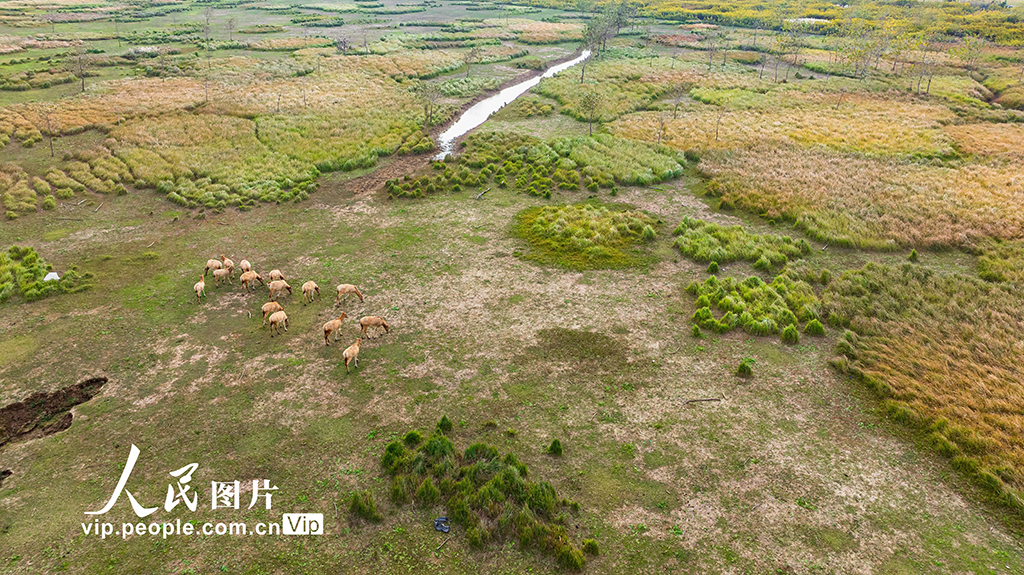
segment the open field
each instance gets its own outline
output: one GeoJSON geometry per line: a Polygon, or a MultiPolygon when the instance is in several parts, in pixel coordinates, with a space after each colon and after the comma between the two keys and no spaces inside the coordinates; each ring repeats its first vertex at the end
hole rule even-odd
{"type": "Polygon", "coordinates": [[[0,5],[0,566],[0,573],[551,573],[1024,574],[1023,219],[1020,88],[1019,9],[933,3],[916,8],[867,2],[855,18],[829,2],[761,11],[751,2],[614,4],[584,9],[551,0],[533,6],[467,2],[166,2],[154,4],[15,0],[0,5]],[[546,80],[458,142],[456,157],[431,162],[435,136],[470,104],[583,48],[594,49],[592,60],[546,80]],[[179,521],[189,527],[245,522],[248,535],[100,535],[101,524],[179,521]],[[278,333],[262,325],[267,285],[240,286],[243,258],[268,282],[278,268],[291,288],[277,298],[289,318],[278,333]],[[323,513],[323,535],[256,535],[255,525],[285,522],[285,513],[323,513]],[[140,453],[125,489],[154,515],[143,518],[124,497],[99,516],[135,445],[140,453]],[[213,483],[238,480],[240,505],[217,508],[213,483]],[[225,257],[234,261],[229,283],[202,270],[225,257]],[[390,327],[359,332],[363,316],[381,316],[390,327]],[[257,498],[263,478],[276,488],[266,509],[257,498]],[[334,296],[338,284],[355,284],[362,295],[334,296]],[[450,516],[451,533],[434,531],[433,518],[450,516]],[[300,290],[309,279],[321,290],[309,303],[300,290]],[[333,342],[323,325],[345,313],[333,342]],[[358,365],[342,360],[359,336],[358,365]]]}

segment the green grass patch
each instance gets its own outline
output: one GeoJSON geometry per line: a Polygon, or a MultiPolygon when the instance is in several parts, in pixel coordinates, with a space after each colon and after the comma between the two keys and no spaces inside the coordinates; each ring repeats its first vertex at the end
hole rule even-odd
{"type": "MultiPolygon", "coordinates": [[[[721,264],[742,260],[753,262],[759,262],[763,259],[769,267],[787,264],[790,258],[798,258],[810,253],[811,247],[806,240],[794,240],[788,236],[779,236],[768,234],[754,234],[747,232],[741,225],[725,226],[696,219],[685,217],[673,233],[677,238],[673,245],[685,255],[699,262],[710,262],[716,264],[721,264]]],[[[709,267],[709,273],[713,273],[709,267]]]]}
{"type": "Polygon", "coordinates": [[[1024,241],[1009,241],[1005,242],[992,242],[989,248],[984,251],[978,260],[978,274],[982,279],[993,282],[1010,282],[1020,285],[1024,285],[1024,241]]]}
{"type": "Polygon", "coordinates": [[[682,176],[684,161],[681,154],[668,148],[602,134],[575,138],[558,138],[545,142],[532,136],[502,132],[485,132],[468,136],[461,154],[444,162],[434,162],[434,174],[388,180],[384,187],[392,198],[415,198],[439,192],[457,192],[463,189],[488,186],[507,187],[535,196],[549,197],[554,190],[574,191],[584,189],[593,192],[603,189],[614,189],[616,184],[647,185],[682,176]]]}
{"type": "Polygon", "coordinates": [[[36,339],[29,335],[23,335],[0,342],[0,367],[19,362],[30,356],[37,350],[39,345],[36,339]]]}
{"type": "MultiPolygon", "coordinates": [[[[687,288],[688,293],[697,297],[697,310],[693,317],[694,323],[702,328],[719,333],[724,333],[738,327],[753,335],[767,336],[796,325],[798,321],[810,321],[819,318],[820,304],[811,285],[798,277],[787,268],[769,284],[754,275],[742,280],[730,277],[720,279],[713,275],[703,282],[691,282],[687,288]],[[713,313],[714,308],[725,313],[716,319],[713,313]]],[[[792,340],[792,332],[788,337],[792,340]]]]}
{"type": "Polygon", "coordinates": [[[11,246],[6,252],[0,253],[0,302],[5,302],[16,294],[20,294],[26,301],[33,301],[61,293],[74,293],[88,289],[92,285],[86,281],[93,277],[91,273],[79,274],[73,269],[67,270],[59,280],[43,281],[45,276],[52,270],[52,266],[41,259],[32,247],[11,246]]]}
{"type": "Polygon", "coordinates": [[[653,259],[648,250],[642,249],[657,236],[658,221],[649,215],[624,205],[603,204],[594,201],[580,204],[537,207],[526,209],[517,215],[513,235],[527,241],[530,249],[519,254],[523,259],[547,265],[555,265],[575,270],[624,268],[648,264],[653,259]]]}

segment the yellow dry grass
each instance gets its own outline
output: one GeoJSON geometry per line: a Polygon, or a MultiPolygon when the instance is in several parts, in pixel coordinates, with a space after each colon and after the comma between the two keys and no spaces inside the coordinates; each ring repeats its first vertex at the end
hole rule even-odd
{"type": "Polygon", "coordinates": [[[822,301],[829,313],[860,335],[847,350],[851,369],[883,394],[887,411],[898,420],[925,428],[933,445],[961,469],[1020,511],[1024,506],[1019,498],[1024,490],[1024,397],[1020,334],[1024,332],[1024,294],[1020,289],[992,284],[973,278],[935,273],[928,269],[908,265],[901,267],[871,266],[844,274],[824,291],[822,301]],[[864,297],[867,288],[876,295],[864,297]]]}
{"type": "Polygon", "coordinates": [[[650,141],[657,139],[662,117],[666,118],[661,142],[679,149],[721,149],[754,147],[766,140],[788,141],[806,146],[820,145],[843,151],[858,151],[871,154],[910,154],[937,156],[952,154],[951,138],[943,131],[943,124],[955,120],[955,115],[943,106],[905,97],[870,94],[827,94],[784,91],[772,93],[762,101],[747,104],[744,109],[731,109],[726,97],[722,106],[697,105],[682,109],[676,120],[671,119],[672,112],[643,112],[624,116],[609,126],[612,132],[624,137],[650,141]],[[836,108],[841,96],[843,104],[836,108]]]}
{"type": "Polygon", "coordinates": [[[945,128],[946,133],[951,137],[960,151],[966,154],[1024,159],[1024,125],[1016,124],[980,123],[976,124],[952,125],[945,128]]]}
{"type": "Polygon", "coordinates": [[[708,189],[732,205],[773,218],[790,219],[816,239],[852,246],[878,248],[893,248],[899,246],[967,246],[987,238],[1008,239],[1024,238],[1024,212],[1018,208],[1024,204],[1024,170],[1020,164],[988,165],[966,165],[955,169],[913,164],[886,158],[873,158],[818,149],[809,150],[766,143],[746,149],[707,153],[698,168],[710,177],[708,189]]]}

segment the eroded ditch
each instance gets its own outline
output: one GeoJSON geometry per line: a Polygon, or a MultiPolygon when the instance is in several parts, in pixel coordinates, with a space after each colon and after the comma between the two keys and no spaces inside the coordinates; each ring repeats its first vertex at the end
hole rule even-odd
{"type": "Polygon", "coordinates": [[[108,377],[100,376],[88,379],[50,393],[42,392],[32,394],[23,401],[10,404],[0,409],[0,448],[12,442],[34,439],[62,431],[70,427],[73,419],[72,408],[93,398],[108,381],[108,377]]]}

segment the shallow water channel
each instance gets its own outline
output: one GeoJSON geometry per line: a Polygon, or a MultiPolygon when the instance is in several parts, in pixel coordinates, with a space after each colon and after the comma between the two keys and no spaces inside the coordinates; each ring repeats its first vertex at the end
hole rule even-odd
{"type": "Polygon", "coordinates": [[[433,159],[442,160],[454,151],[454,142],[460,137],[479,126],[492,114],[513,101],[531,88],[537,85],[544,78],[551,77],[587,59],[591,54],[591,50],[584,50],[579,57],[555,66],[549,69],[544,73],[502,90],[498,93],[477,103],[464,112],[453,124],[438,137],[438,147],[440,151],[433,159]]]}

